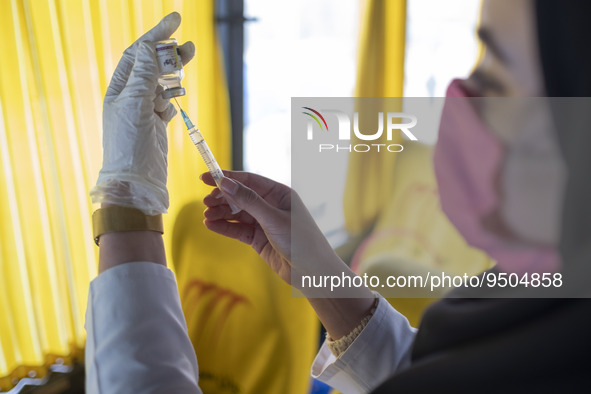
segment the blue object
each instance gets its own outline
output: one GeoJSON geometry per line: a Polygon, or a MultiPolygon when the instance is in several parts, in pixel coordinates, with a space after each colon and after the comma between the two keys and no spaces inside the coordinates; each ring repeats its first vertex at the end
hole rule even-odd
{"type": "Polygon", "coordinates": [[[312,386],[310,390],[310,394],[328,394],[332,392],[332,388],[326,384],[316,379],[313,379],[312,386]]]}
{"type": "Polygon", "coordinates": [[[186,125],[188,130],[189,130],[195,127],[194,126],[189,118],[185,112],[181,108],[181,113],[183,120],[186,125]]]}

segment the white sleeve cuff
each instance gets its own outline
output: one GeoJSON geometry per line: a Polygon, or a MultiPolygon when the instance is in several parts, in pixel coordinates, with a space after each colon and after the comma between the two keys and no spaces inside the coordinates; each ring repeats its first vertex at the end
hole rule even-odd
{"type": "Polygon", "coordinates": [[[351,393],[367,393],[377,386],[391,375],[404,369],[410,365],[411,348],[416,334],[416,329],[411,327],[407,319],[390,305],[381,295],[377,308],[372,318],[364,329],[346,351],[337,358],[331,352],[324,342],[312,366],[312,376],[346,394],[351,393]]]}

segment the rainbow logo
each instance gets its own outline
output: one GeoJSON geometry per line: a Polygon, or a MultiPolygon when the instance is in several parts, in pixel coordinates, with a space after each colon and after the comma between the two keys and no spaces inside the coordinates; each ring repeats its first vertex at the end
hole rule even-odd
{"type": "Polygon", "coordinates": [[[318,124],[323,131],[325,128],[328,132],[328,128],[327,123],[322,115],[317,111],[311,108],[307,107],[301,107],[309,111],[313,112],[313,114],[309,112],[302,112],[302,113],[307,115],[314,119],[318,124]],[[322,120],[322,123],[320,121],[318,117],[322,120]],[[324,128],[322,124],[323,122],[325,127],[324,128]]]}

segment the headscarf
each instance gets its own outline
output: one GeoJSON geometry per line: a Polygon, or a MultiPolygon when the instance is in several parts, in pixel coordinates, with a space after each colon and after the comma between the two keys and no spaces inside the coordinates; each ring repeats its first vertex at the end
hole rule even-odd
{"type": "Polygon", "coordinates": [[[584,0],[537,0],[535,4],[539,46],[545,86],[548,97],[557,97],[551,102],[558,138],[568,170],[569,175],[564,198],[560,250],[572,286],[578,286],[585,297],[589,297],[591,286],[589,275],[591,268],[591,176],[591,155],[588,151],[591,147],[591,52],[589,48],[591,40],[591,2],[584,0]]]}
{"type": "MultiPolygon", "coordinates": [[[[479,289],[456,289],[454,296],[463,298],[446,298],[432,305],[425,313],[414,344],[411,367],[394,375],[377,389],[374,393],[448,392],[463,393],[586,392],[591,382],[591,339],[591,302],[589,298],[503,299],[479,298],[479,289]]],[[[562,98],[552,101],[552,113],[560,144],[567,166],[569,177],[565,192],[560,247],[566,281],[570,280],[581,296],[586,298],[591,292],[591,279],[588,274],[591,261],[591,151],[591,65],[591,0],[534,0],[539,50],[547,96],[562,98]]]]}

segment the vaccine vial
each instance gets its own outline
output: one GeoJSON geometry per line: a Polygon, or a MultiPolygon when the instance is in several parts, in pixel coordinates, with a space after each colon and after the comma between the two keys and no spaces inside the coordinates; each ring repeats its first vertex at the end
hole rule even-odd
{"type": "Polygon", "coordinates": [[[166,99],[185,95],[186,93],[185,89],[181,86],[181,81],[184,76],[184,72],[180,56],[176,39],[170,39],[156,42],[155,45],[157,61],[160,69],[160,76],[158,80],[159,84],[165,89],[162,93],[162,97],[166,99]]]}

